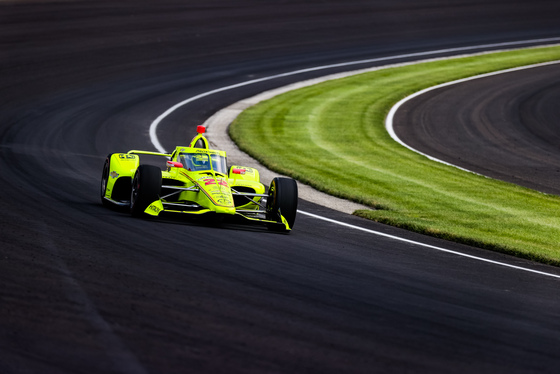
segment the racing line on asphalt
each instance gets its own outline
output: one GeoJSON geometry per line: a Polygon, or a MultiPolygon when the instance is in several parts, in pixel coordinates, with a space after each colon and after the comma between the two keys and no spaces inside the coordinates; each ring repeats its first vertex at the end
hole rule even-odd
{"type": "MultiPolygon", "coordinates": [[[[218,93],[262,82],[305,73],[341,67],[417,57],[424,57],[433,55],[484,49],[496,48],[548,42],[558,42],[560,38],[548,38],[544,39],[529,40],[445,49],[362,60],[326,65],[289,72],[251,80],[211,90],[192,97],[178,103],[168,109],[153,121],[149,129],[150,140],[158,152],[166,153],[157,136],[157,128],[164,119],[179,108],[202,98],[218,93]]],[[[298,210],[298,213],[327,222],[379,236],[451,254],[518,270],[560,279],[560,275],[549,273],[492,260],[415,241],[346,223],[304,211],[298,210]]],[[[393,117],[399,107],[407,101],[426,92],[442,87],[460,83],[466,81],[528,68],[560,63],[560,61],[527,66],[516,68],[480,75],[446,83],[425,89],[405,98],[393,106],[386,120],[386,128],[392,138],[400,144],[435,161],[447,163],[424,154],[403,143],[396,135],[393,130],[393,117]]],[[[442,58],[442,59],[458,57],[455,55],[442,58]]],[[[454,165],[450,165],[466,171],[472,172],[454,165]]],[[[410,64],[419,63],[415,61],[410,64]]]]}

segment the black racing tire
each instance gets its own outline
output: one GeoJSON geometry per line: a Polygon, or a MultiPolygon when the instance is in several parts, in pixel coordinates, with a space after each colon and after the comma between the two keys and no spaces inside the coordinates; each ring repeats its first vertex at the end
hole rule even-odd
{"type": "Polygon", "coordinates": [[[104,198],[105,196],[106,191],[109,178],[110,168],[110,161],[112,154],[109,154],[105,160],[101,179],[100,194],[102,204],[106,207],[110,207],[112,205],[109,201],[104,198]]]}
{"type": "Polygon", "coordinates": [[[291,229],[293,228],[295,221],[298,203],[298,190],[296,181],[290,178],[275,177],[272,181],[269,188],[268,194],[266,212],[267,210],[267,219],[271,221],[275,221],[281,224],[267,224],[269,229],[275,231],[286,231],[286,227],[280,223],[282,223],[280,216],[281,215],[286,219],[291,229]]]}
{"type": "Polygon", "coordinates": [[[132,181],[130,205],[130,211],[133,216],[139,217],[143,215],[145,210],[150,204],[159,199],[161,188],[162,178],[161,169],[152,165],[140,165],[136,171],[132,181]]]}

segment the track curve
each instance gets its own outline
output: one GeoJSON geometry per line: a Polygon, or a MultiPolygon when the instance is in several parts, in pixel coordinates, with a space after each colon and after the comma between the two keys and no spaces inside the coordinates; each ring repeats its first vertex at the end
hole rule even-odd
{"type": "MultiPolygon", "coordinates": [[[[557,280],[422,249],[298,216],[292,235],[278,235],[256,228],[201,225],[193,222],[133,220],[127,214],[104,209],[99,202],[99,178],[106,153],[134,148],[151,148],[147,130],[155,115],[183,98],[246,79],[331,62],[462,45],[560,35],[556,18],[560,6],[554,2],[471,2],[458,2],[443,8],[435,2],[372,2],[368,1],[302,3],[288,0],[273,9],[259,1],[236,1],[215,1],[191,4],[175,1],[137,1],[1,2],[0,9],[1,80],[0,85],[0,247],[0,372],[9,373],[360,372],[554,372],[559,365],[558,311],[557,280]]],[[[182,109],[161,127],[161,143],[168,147],[192,133],[188,129],[228,104],[291,79],[281,80],[214,96],[182,109]]],[[[303,209],[365,227],[480,255],[485,251],[438,241],[351,217],[301,201],[303,209]]],[[[550,272],[559,270],[492,253],[492,258],[550,272]]]]}
{"type": "Polygon", "coordinates": [[[548,66],[538,67],[481,78],[431,91],[406,102],[394,116],[394,131],[404,143],[425,154],[486,176],[506,181],[551,194],[560,195],[560,130],[557,125],[560,114],[560,108],[557,104],[560,99],[560,63],[548,66]]]}

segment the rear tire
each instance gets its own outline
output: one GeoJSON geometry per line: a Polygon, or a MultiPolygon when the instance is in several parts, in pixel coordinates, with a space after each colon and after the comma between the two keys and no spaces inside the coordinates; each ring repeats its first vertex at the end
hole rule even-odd
{"type": "Polygon", "coordinates": [[[130,205],[130,211],[132,215],[138,217],[143,215],[145,210],[150,204],[159,199],[159,197],[161,190],[162,176],[160,168],[150,165],[140,165],[136,171],[132,183],[130,205]]]}
{"type": "Polygon", "coordinates": [[[271,182],[268,194],[266,211],[267,209],[267,219],[269,220],[278,222],[280,224],[268,224],[268,229],[275,231],[286,231],[286,229],[282,222],[280,215],[282,215],[287,221],[290,228],[292,229],[294,225],[296,216],[298,201],[298,190],[296,181],[290,178],[275,177],[271,182]]]}

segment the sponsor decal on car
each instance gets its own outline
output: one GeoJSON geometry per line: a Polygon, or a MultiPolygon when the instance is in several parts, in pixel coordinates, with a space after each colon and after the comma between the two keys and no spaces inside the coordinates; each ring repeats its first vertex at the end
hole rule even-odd
{"type": "Polygon", "coordinates": [[[221,198],[217,199],[217,201],[218,203],[223,205],[226,206],[232,205],[231,202],[232,201],[228,198],[221,198]]]}
{"type": "Polygon", "coordinates": [[[164,210],[162,203],[160,200],[156,200],[156,201],[149,205],[144,212],[145,213],[150,215],[155,216],[159,215],[160,212],[164,210]]]}
{"type": "Polygon", "coordinates": [[[117,172],[113,171],[110,173],[110,176],[113,178],[117,178],[119,175],[117,172]]]}
{"type": "Polygon", "coordinates": [[[220,151],[215,150],[201,149],[195,149],[196,154],[197,153],[201,153],[215,155],[219,155],[220,151]]]}
{"type": "Polygon", "coordinates": [[[228,183],[224,180],[222,179],[206,178],[202,179],[202,180],[206,186],[211,185],[215,185],[217,184],[222,186],[229,187],[228,183]]]}

